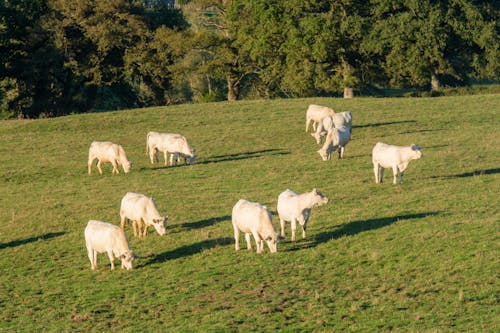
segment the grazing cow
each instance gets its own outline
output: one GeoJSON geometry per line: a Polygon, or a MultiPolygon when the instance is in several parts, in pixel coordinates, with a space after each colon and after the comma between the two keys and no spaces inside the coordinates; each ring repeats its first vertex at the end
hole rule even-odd
{"type": "Polygon", "coordinates": [[[321,149],[317,151],[320,155],[324,161],[331,160],[331,153],[338,149],[339,159],[343,158],[345,147],[350,140],[350,130],[346,127],[342,127],[340,128],[333,128],[329,131],[327,135],[324,143],[321,149]]]}
{"type": "Polygon", "coordinates": [[[127,237],[122,229],[112,224],[105,222],[93,220],[90,220],[87,225],[84,232],[87,251],[89,259],[91,263],[91,269],[94,270],[97,268],[97,253],[107,253],[110,261],[112,271],[115,267],[114,262],[115,258],[119,258],[121,261],[121,267],[127,270],[131,270],[133,267],[133,260],[137,257],[130,249],[127,237]]]}
{"type": "Polygon", "coordinates": [[[185,137],[179,134],[167,133],[160,133],[152,131],[147,134],[147,144],[146,149],[148,154],[153,165],[155,158],[158,162],[157,151],[160,151],[164,153],[164,162],[167,167],[167,153],[170,153],[170,165],[177,164],[177,160],[179,155],[183,157],[188,164],[194,164],[196,159],[195,152],[191,147],[185,137]]]}
{"type": "Polygon", "coordinates": [[[333,116],[335,113],[333,109],[326,107],[313,104],[310,104],[306,112],[306,132],[308,131],[309,125],[312,120],[313,124],[313,130],[317,129],[316,128],[316,125],[320,123],[325,116],[333,116]]]}
{"type": "Polygon", "coordinates": [[[122,165],[124,172],[127,173],[131,170],[131,162],[127,158],[126,154],[122,146],[111,142],[101,142],[95,141],[91,143],[89,150],[88,167],[88,171],[89,175],[91,174],[93,161],[97,158],[97,167],[100,174],[102,174],[101,163],[111,163],[113,167],[112,173],[119,173],[118,165],[122,165]]]}
{"type": "Polygon", "coordinates": [[[291,240],[295,242],[296,238],[297,221],[302,226],[303,232],[302,234],[304,239],[306,236],[307,223],[310,216],[310,212],[313,207],[320,206],[328,203],[329,199],[316,189],[314,189],[310,192],[299,194],[291,190],[287,189],[278,196],[277,211],[280,219],[281,231],[281,237],[285,238],[285,224],[287,221],[291,222],[292,237],[291,240]]]}
{"type": "Polygon", "coordinates": [[[168,220],[168,216],[162,217],[159,213],[153,199],[142,194],[128,192],[121,200],[120,214],[122,231],[124,230],[126,221],[131,220],[133,224],[134,236],[146,237],[148,228],[149,226],[153,226],[159,235],[163,236],[166,232],[166,225],[168,220]]]}
{"type": "Polygon", "coordinates": [[[392,168],[393,172],[393,184],[397,184],[397,174],[400,173],[400,183],[403,184],[403,173],[407,168],[410,161],[416,159],[420,159],[423,155],[421,149],[418,145],[413,144],[410,146],[405,146],[401,147],[378,142],[374,147],[372,151],[372,160],[374,168],[375,180],[376,183],[382,183],[384,168],[392,168]]]}
{"type": "Polygon", "coordinates": [[[316,132],[311,134],[316,140],[317,144],[321,144],[322,137],[326,135],[332,128],[340,128],[346,126],[349,130],[352,135],[352,113],[348,111],[349,112],[344,112],[336,113],[332,116],[324,117],[317,127],[316,132]]]}
{"type": "Polygon", "coordinates": [[[238,251],[240,249],[239,244],[239,239],[240,231],[244,232],[247,245],[247,249],[252,250],[250,235],[253,235],[257,249],[257,253],[262,253],[264,250],[264,241],[266,241],[271,253],[277,252],[277,244],[280,238],[273,228],[271,214],[268,208],[258,203],[240,199],[235,205],[232,210],[232,223],[234,231],[235,243],[235,250],[238,251]]]}

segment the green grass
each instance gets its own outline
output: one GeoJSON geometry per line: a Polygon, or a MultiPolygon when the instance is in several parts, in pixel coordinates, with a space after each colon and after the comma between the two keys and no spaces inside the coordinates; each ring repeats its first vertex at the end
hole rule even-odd
{"type": "MultiPolygon", "coordinates": [[[[194,332],[350,331],[361,332],[408,331],[429,332],[493,332],[499,330],[499,286],[500,95],[456,97],[379,99],[363,98],[348,100],[326,98],[203,104],[71,116],[54,119],[2,121],[0,128],[0,331],[194,332]],[[293,243],[289,239],[279,244],[278,254],[235,251],[230,218],[232,207],[240,197],[266,204],[275,212],[278,194],[288,188],[302,193],[316,187],[332,200],[326,205],[312,210],[307,238],[293,243]],[[119,201],[128,190],[154,196],[161,213],[171,216],[165,237],[150,232],[146,239],[133,238],[131,227],[126,229],[132,249],[140,255],[134,271],[110,270],[106,255],[98,256],[99,270],[91,271],[84,244],[83,229],[91,218],[119,224],[119,201]],[[344,160],[321,161],[313,138],[305,132],[305,111],[309,103],[327,104],[339,111],[352,110],[354,119],[353,139],[347,147],[344,160]],[[409,164],[404,185],[391,185],[391,171],[385,171],[385,184],[374,184],[370,150],[377,141],[400,145],[420,144],[425,157],[409,164]],[[146,133],[151,130],[183,133],[198,151],[198,164],[171,168],[160,164],[150,165],[145,152],[146,133]],[[87,150],[92,140],[108,140],[122,144],[133,164],[131,174],[112,175],[110,165],[104,166],[105,175],[87,175],[87,150]]],[[[273,212],[274,227],[278,230],[279,220],[273,212]]]]}

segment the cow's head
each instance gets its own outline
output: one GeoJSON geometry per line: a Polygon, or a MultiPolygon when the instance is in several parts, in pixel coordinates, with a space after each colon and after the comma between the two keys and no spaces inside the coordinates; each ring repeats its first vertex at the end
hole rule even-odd
{"type": "Polygon", "coordinates": [[[123,268],[127,270],[132,270],[133,268],[133,261],[136,257],[135,253],[131,252],[133,251],[127,250],[129,251],[126,251],[120,256],[122,269],[123,268]]]}
{"type": "Polygon", "coordinates": [[[311,192],[313,200],[314,206],[320,206],[326,204],[330,200],[319,191],[315,188],[311,191],[311,192]]]}
{"type": "Polygon", "coordinates": [[[165,235],[166,231],[166,227],[168,219],[168,215],[166,216],[153,219],[153,225],[158,234],[162,236],[165,235]]]}
{"type": "Polygon", "coordinates": [[[422,150],[421,152],[421,147],[415,144],[412,144],[411,147],[413,155],[413,159],[420,159],[423,155],[422,150]]]}
{"type": "Polygon", "coordinates": [[[126,160],[122,163],[122,164],[124,172],[127,173],[129,173],[131,169],[132,163],[130,161],[126,160]]]}
{"type": "Polygon", "coordinates": [[[265,240],[268,246],[271,253],[276,253],[278,249],[277,247],[279,241],[284,239],[282,236],[277,234],[278,233],[274,233],[265,238],[265,240]]]}
{"type": "Polygon", "coordinates": [[[328,151],[329,150],[325,149],[321,148],[321,149],[317,151],[320,155],[323,161],[325,161],[329,160],[331,155],[328,151]]]}

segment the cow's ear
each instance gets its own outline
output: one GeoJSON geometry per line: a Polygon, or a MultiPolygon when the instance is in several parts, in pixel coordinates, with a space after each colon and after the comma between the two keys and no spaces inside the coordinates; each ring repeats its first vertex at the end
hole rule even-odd
{"type": "Polygon", "coordinates": [[[284,237],[279,234],[277,237],[278,240],[280,241],[285,239],[285,237],[284,237]]]}
{"type": "Polygon", "coordinates": [[[269,241],[273,240],[272,239],[272,238],[273,237],[269,236],[264,240],[269,241]]]}

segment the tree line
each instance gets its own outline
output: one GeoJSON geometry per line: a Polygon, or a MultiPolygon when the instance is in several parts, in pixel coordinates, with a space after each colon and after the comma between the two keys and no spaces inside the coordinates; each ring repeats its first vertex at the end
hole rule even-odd
{"type": "Polygon", "coordinates": [[[92,111],[172,104],[193,101],[197,102],[251,98],[328,96],[350,95],[354,91],[370,91],[382,87],[404,88],[409,87],[437,92],[442,85],[468,85],[472,80],[499,79],[499,3],[495,1],[449,0],[238,0],[178,0],[179,8],[164,7],[161,1],[118,0],[4,0],[0,3],[0,118],[54,116],[92,111]]]}

